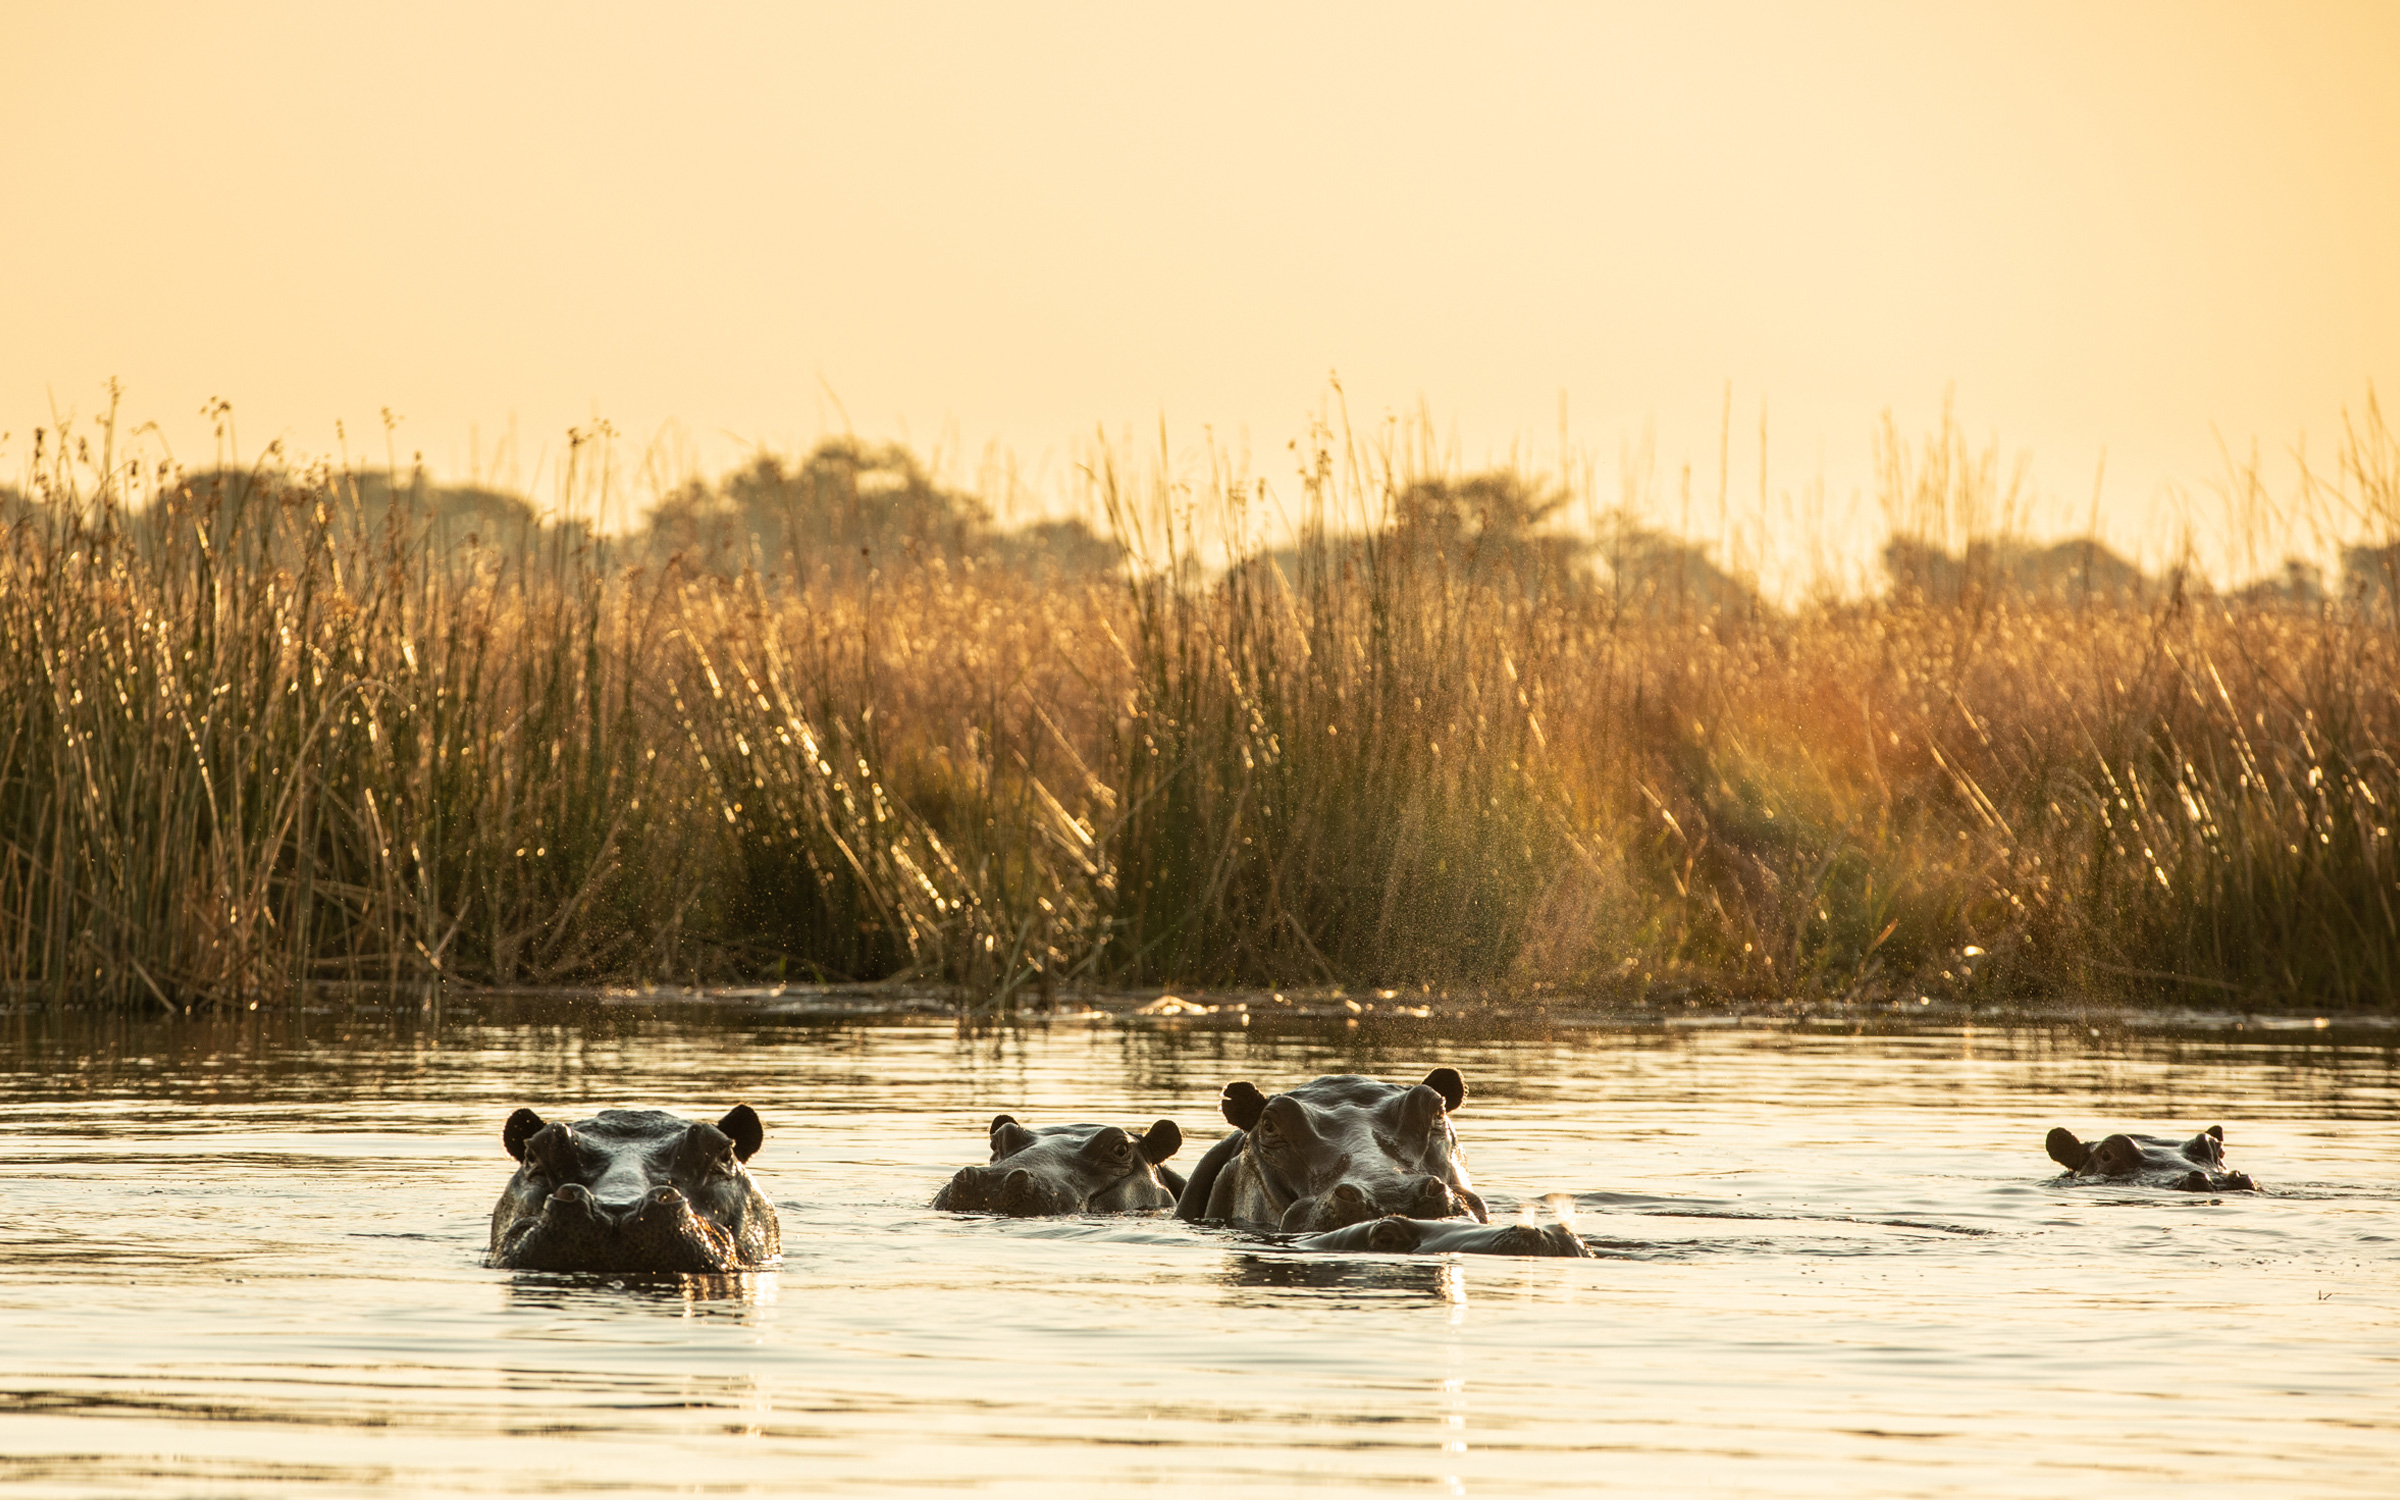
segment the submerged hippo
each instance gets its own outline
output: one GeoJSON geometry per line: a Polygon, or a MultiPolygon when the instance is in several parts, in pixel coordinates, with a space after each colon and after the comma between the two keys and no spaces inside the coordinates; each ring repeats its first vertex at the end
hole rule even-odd
{"type": "Polygon", "coordinates": [[[1221,1100],[1222,1112],[1235,1129],[1202,1157],[1176,1207],[1179,1219],[1221,1221],[1274,1233],[1322,1232],[1396,1214],[1423,1221],[1465,1215],[1488,1224],[1489,1212],[1470,1184],[1449,1115],[1463,1103],[1466,1085],[1457,1070],[1441,1066],[1413,1087],[1356,1075],[1325,1076],[1269,1097],[1245,1080],[1226,1085],[1221,1100]]]}
{"type": "Polygon", "coordinates": [[[2250,1175],[2224,1168],[2221,1125],[2185,1140],[2116,1132],[2095,1143],[2085,1143],[2064,1127],[2052,1128],[2046,1139],[2047,1153],[2074,1177],[2111,1179],[2199,1192],[2256,1189],[2250,1175]]]}
{"type": "Polygon", "coordinates": [[[1560,1223],[1538,1226],[1528,1223],[1493,1225],[1450,1220],[1434,1221],[1391,1215],[1294,1240],[1294,1248],[1329,1251],[1397,1253],[1466,1253],[1499,1255],[1595,1258],[1592,1251],[1570,1226],[1560,1223]]]}
{"type": "Polygon", "coordinates": [[[518,1108],[504,1124],[503,1143],[521,1165],[498,1200],[492,1223],[489,1263],[498,1268],[570,1271],[719,1273],[754,1268],[780,1255],[780,1233],[774,1208],[755,1186],[744,1165],[763,1143],[763,1123],[748,1105],[738,1105],[713,1126],[652,1109],[609,1109],[576,1123],[546,1122],[531,1109],[518,1108]]]}
{"type": "Polygon", "coordinates": [[[1033,1129],[1002,1113],[990,1127],[990,1165],[962,1168],[932,1201],[934,1209],[1025,1216],[1157,1210],[1174,1207],[1185,1185],[1183,1177],[1160,1165],[1181,1149],[1181,1133],[1173,1120],[1160,1119],[1142,1133],[1099,1124],[1060,1124],[1033,1129]]]}

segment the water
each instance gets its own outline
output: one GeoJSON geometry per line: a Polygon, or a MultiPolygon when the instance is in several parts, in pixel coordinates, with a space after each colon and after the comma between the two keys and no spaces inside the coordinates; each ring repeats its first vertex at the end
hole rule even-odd
{"type": "Polygon", "coordinates": [[[977,1037],[926,1024],[825,1024],[686,1008],[492,1008],[428,1018],[329,1014],[217,1024],[0,1016],[0,1483],[13,1495],[888,1492],[973,1485],[991,1493],[1221,1493],[1227,1486],[1459,1494],[2087,1495],[2127,1493],[2390,1495],[2400,1463],[2400,1066],[2387,1036],[2094,1036],[2077,1027],[1834,1036],[1735,1026],[1580,1032],[1468,1043],[1424,1035],[1181,1032],[1076,1023],[977,1037]],[[1217,1132],[1216,1090],[1351,1069],[1410,1079],[1445,1061],[1470,1080],[1459,1133],[1496,1215],[1550,1192],[1573,1193],[1598,1261],[1304,1256],[1165,1221],[996,1222],[936,1214],[924,1205],[954,1167],[979,1159],[990,1114],[1182,1124],[1187,1167],[1217,1132]],[[509,1170],[498,1128],[518,1103],[560,1116],[635,1101],[711,1117],[746,1099],[769,1125],[754,1170],[782,1212],[787,1258],[773,1274],[646,1281],[491,1272],[481,1265],[490,1206],[509,1170]],[[2226,1126],[2229,1158],[2271,1191],[2223,1198],[2050,1182],[2043,1131],[2226,1126]]]}

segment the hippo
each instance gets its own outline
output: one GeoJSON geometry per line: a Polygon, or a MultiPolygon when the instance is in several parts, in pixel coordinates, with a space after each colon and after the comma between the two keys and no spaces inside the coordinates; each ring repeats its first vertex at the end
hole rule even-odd
{"type": "Polygon", "coordinates": [[[933,1199],[934,1209],[1025,1217],[1081,1213],[1133,1212],[1174,1208],[1186,1184],[1182,1176],[1160,1165],[1181,1149],[1181,1129],[1171,1120],[1161,1118],[1141,1133],[1114,1126],[1084,1123],[1029,1128],[1005,1113],[993,1120],[990,1129],[990,1165],[961,1168],[933,1199]]]}
{"type": "Polygon", "coordinates": [[[1394,1214],[1294,1240],[1293,1248],[1327,1251],[1398,1253],[1464,1253],[1497,1255],[1596,1258],[1591,1250],[1567,1223],[1540,1226],[1523,1222],[1498,1225],[1416,1219],[1394,1214]]]}
{"type": "Polygon", "coordinates": [[[2186,1140],[2121,1133],[2111,1134],[2096,1143],[2083,1142],[2063,1126],[2051,1129],[2046,1140],[2047,1154],[2076,1178],[2101,1178],[2197,1192],[2255,1190],[2256,1184],[2247,1173],[2226,1170],[2223,1164],[2223,1127],[2215,1126],[2186,1140]]]}
{"type": "Polygon", "coordinates": [[[1177,1217],[1282,1233],[1323,1232],[1395,1214],[1422,1221],[1466,1215],[1488,1224],[1489,1212],[1470,1184],[1449,1115],[1463,1103],[1466,1088],[1458,1070],[1438,1066],[1418,1085],[1398,1085],[1359,1075],[1327,1075],[1269,1097],[1246,1080],[1227,1084],[1219,1102],[1233,1129],[1196,1166],[1177,1206],[1177,1217]]]}
{"type": "Polygon", "coordinates": [[[607,1109],[575,1123],[546,1122],[530,1108],[517,1108],[503,1126],[503,1145],[521,1164],[501,1195],[493,1215],[488,1264],[498,1268],[553,1271],[723,1273],[757,1268],[780,1256],[780,1232],[774,1208],[752,1181],[744,1164],[763,1143],[763,1124],[749,1105],[738,1105],[713,1125],[652,1109],[607,1109]]]}

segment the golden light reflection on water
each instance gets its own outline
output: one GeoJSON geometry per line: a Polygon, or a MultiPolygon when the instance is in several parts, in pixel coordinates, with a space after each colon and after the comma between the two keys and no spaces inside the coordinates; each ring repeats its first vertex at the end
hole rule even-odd
{"type": "Polygon", "coordinates": [[[2091,1039],[2082,1028],[1855,1037],[1715,1029],[1499,1041],[1023,1030],[969,1038],[905,1026],[832,1031],[657,1011],[562,1026],[501,1011],[452,1019],[438,1049],[400,1022],[328,1045],[307,1019],[231,1029],[109,1021],[0,1027],[0,1261],[0,1476],[64,1494],[161,1495],[194,1489],[541,1492],[599,1484],[878,1493],[966,1484],[1075,1493],[1325,1484],[1485,1493],[1588,1493],[1595,1450],[1613,1490],[1643,1493],[2102,1493],[2073,1475],[2204,1493],[2380,1495],[2400,1451],[2388,1397],[2400,1221],[2400,1063],[2389,1043],[2193,1036],[2091,1039]],[[1410,1077],[1434,1059],[1461,1067],[1473,1088],[1458,1127],[1500,1220],[1534,1206],[1576,1221],[1600,1260],[1312,1256],[1160,1221],[1015,1223],[933,1213],[925,1203],[1001,1107],[1064,1118],[1199,1120],[1227,1078],[1288,1079],[1335,1067],[1410,1077]],[[769,1125],[756,1168],[783,1215],[786,1260],[768,1274],[658,1279],[505,1275],[479,1266],[484,1214],[508,1163],[495,1127],[514,1103],[651,1102],[695,1113],[741,1096],[769,1125]],[[2224,1122],[2230,1158],[2275,1190],[2210,1198],[2052,1184],[2043,1129],[2224,1122]]]}

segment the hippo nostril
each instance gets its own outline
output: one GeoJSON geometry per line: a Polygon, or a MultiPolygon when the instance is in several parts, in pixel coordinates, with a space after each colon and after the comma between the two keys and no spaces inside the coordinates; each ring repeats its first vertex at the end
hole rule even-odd
{"type": "Polygon", "coordinates": [[[1353,1184],[1345,1182],[1337,1185],[1331,1194],[1336,1201],[1346,1206],[1357,1206],[1366,1203],[1366,1196],[1360,1188],[1353,1184]]]}
{"type": "Polygon", "coordinates": [[[1016,1215],[1037,1215],[1046,1212],[1049,1207],[1033,1174],[1022,1168],[1011,1170],[1004,1180],[999,1205],[1003,1212],[1016,1215]]]}
{"type": "Polygon", "coordinates": [[[579,1184],[569,1183],[552,1192],[542,1206],[542,1217],[554,1221],[568,1219],[587,1220],[607,1217],[606,1212],[589,1191],[579,1184]]]}
{"type": "Polygon", "coordinates": [[[1394,1215],[1378,1219],[1369,1230],[1368,1247],[1372,1250],[1385,1253],[1405,1253],[1414,1250],[1419,1242],[1419,1233],[1415,1225],[1405,1217],[1394,1215]]]}
{"type": "Polygon", "coordinates": [[[1420,1180],[1417,1193],[1417,1204],[1423,1217],[1447,1217],[1459,1211],[1447,1184],[1437,1177],[1427,1176],[1420,1180]]]}
{"type": "Polygon", "coordinates": [[[663,1185],[651,1190],[621,1213],[621,1218],[629,1224],[638,1221],[664,1222],[680,1218],[686,1210],[687,1201],[683,1193],[671,1185],[663,1185]]]}

